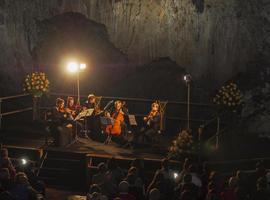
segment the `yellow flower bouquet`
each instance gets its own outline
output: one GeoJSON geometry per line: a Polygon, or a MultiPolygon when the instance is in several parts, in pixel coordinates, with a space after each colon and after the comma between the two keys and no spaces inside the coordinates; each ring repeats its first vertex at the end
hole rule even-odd
{"type": "Polygon", "coordinates": [[[243,96],[241,92],[235,83],[232,82],[222,87],[221,88],[216,94],[213,99],[213,103],[218,105],[221,107],[223,107],[231,109],[235,112],[236,108],[240,106],[243,102],[243,96]]]}
{"type": "Polygon", "coordinates": [[[27,75],[24,81],[23,86],[23,91],[31,94],[34,96],[41,97],[41,96],[49,91],[49,85],[50,83],[46,76],[47,75],[43,72],[34,72],[32,73],[27,75]]]}

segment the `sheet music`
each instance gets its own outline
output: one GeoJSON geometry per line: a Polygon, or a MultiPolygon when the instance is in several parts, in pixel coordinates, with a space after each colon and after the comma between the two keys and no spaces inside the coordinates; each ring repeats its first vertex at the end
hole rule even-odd
{"type": "Polygon", "coordinates": [[[87,109],[85,110],[84,110],[77,115],[75,119],[75,121],[79,120],[84,117],[88,117],[92,115],[94,111],[94,109],[87,109]]]}
{"type": "Polygon", "coordinates": [[[130,125],[133,126],[137,126],[137,122],[135,116],[136,115],[128,115],[130,125]]]}

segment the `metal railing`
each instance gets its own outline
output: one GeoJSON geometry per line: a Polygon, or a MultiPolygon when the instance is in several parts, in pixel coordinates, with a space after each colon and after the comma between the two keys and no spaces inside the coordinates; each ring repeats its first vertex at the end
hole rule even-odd
{"type": "MultiPolygon", "coordinates": [[[[187,102],[183,101],[168,101],[167,104],[164,116],[164,120],[168,123],[175,127],[180,127],[184,128],[187,121],[186,110],[187,102]],[[181,123],[181,126],[178,125],[181,123]]],[[[152,102],[156,101],[156,99],[133,98],[127,97],[122,97],[102,96],[102,102],[105,103],[111,100],[121,100],[129,102],[129,107],[131,104],[130,110],[132,110],[132,114],[140,118],[148,114],[149,110],[149,106],[150,106],[152,102]]],[[[207,117],[200,114],[216,109],[212,104],[202,103],[198,103],[190,102],[191,110],[193,113],[191,116],[190,121],[194,124],[205,124],[205,127],[211,120],[207,122],[207,117]],[[201,112],[195,110],[201,110],[205,110],[201,112]],[[196,112],[198,114],[193,114],[196,112]]],[[[12,96],[4,97],[0,97],[0,131],[2,127],[2,119],[4,116],[11,115],[34,110],[33,105],[27,107],[3,112],[2,105],[3,101],[8,101],[14,99],[18,99],[23,97],[32,96],[29,94],[21,94],[12,96]]],[[[51,108],[51,106],[54,106],[54,101],[56,97],[77,96],[73,94],[61,93],[52,92],[46,103],[41,103],[39,109],[42,110],[46,110],[51,108]]],[[[86,98],[88,95],[81,95],[82,98],[86,98]]]]}
{"type": "Polygon", "coordinates": [[[2,119],[4,116],[13,115],[11,114],[16,114],[28,111],[30,111],[34,108],[32,106],[30,107],[23,108],[9,111],[3,112],[2,107],[2,105],[3,101],[7,101],[9,100],[16,99],[24,97],[30,96],[30,94],[21,94],[17,95],[3,97],[0,97],[0,131],[2,128],[2,119]]]}

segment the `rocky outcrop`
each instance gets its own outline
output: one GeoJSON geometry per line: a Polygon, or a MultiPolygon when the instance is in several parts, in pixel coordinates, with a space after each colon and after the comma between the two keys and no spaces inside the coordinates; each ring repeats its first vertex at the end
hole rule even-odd
{"type": "MultiPolygon", "coordinates": [[[[39,22],[66,12],[78,12],[84,15],[89,19],[105,25],[111,42],[121,51],[127,55],[130,62],[129,66],[145,64],[159,57],[169,57],[179,65],[184,67],[198,80],[209,80],[216,83],[220,83],[240,71],[244,71],[248,62],[256,56],[264,57],[269,62],[270,48],[269,32],[270,28],[270,2],[265,0],[249,0],[245,1],[239,0],[184,0],[178,1],[172,0],[59,0],[0,0],[0,45],[1,53],[0,58],[1,74],[11,78],[29,71],[36,63],[35,47],[39,41],[38,26],[39,22]]],[[[21,81],[17,78],[13,79],[15,85],[21,81]]]]}

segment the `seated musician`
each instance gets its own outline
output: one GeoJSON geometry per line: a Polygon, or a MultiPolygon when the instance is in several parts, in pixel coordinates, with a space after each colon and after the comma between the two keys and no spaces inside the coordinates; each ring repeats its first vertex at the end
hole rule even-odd
{"type": "Polygon", "coordinates": [[[87,101],[83,107],[85,109],[94,109],[94,111],[92,115],[86,119],[87,128],[86,128],[89,132],[90,133],[89,136],[90,137],[95,140],[103,140],[101,139],[100,139],[101,133],[100,116],[98,115],[99,111],[100,111],[98,106],[97,105],[96,100],[96,96],[93,94],[89,94],[87,100],[87,101]]]}
{"type": "Polygon", "coordinates": [[[68,115],[66,112],[65,106],[65,102],[63,99],[59,98],[57,98],[56,101],[56,106],[53,108],[52,113],[52,122],[50,128],[53,135],[55,141],[54,141],[57,146],[59,143],[59,135],[60,131],[64,128],[63,127],[73,126],[70,124],[70,120],[68,119],[68,115]]]}
{"type": "Polygon", "coordinates": [[[74,97],[69,96],[68,98],[67,96],[66,111],[69,115],[69,116],[71,119],[75,119],[75,118],[77,114],[75,102],[74,97]]]}
{"type": "Polygon", "coordinates": [[[148,142],[152,141],[153,137],[155,137],[160,129],[160,121],[161,119],[159,111],[159,104],[155,102],[151,104],[151,110],[147,116],[143,118],[145,124],[144,128],[142,128],[141,132],[143,133],[145,137],[148,142]]]}
{"type": "Polygon", "coordinates": [[[73,126],[73,132],[76,133],[76,135],[74,133],[74,136],[78,136],[77,135],[77,133],[79,133],[83,126],[79,121],[75,121],[75,119],[78,114],[80,109],[79,109],[78,105],[75,104],[75,100],[74,97],[69,96],[68,98],[67,96],[67,101],[65,110],[67,114],[67,118],[69,121],[73,126]]]}
{"type": "Polygon", "coordinates": [[[110,138],[112,137],[113,140],[118,143],[123,144],[125,143],[123,136],[126,135],[127,127],[126,123],[125,122],[125,118],[128,114],[127,108],[123,107],[124,106],[122,101],[118,100],[116,101],[115,101],[113,110],[110,112],[106,112],[106,116],[112,118],[114,122],[114,124],[113,125],[109,125],[107,126],[105,131],[108,135],[109,136],[105,142],[106,143],[104,144],[109,143],[110,138]]]}

